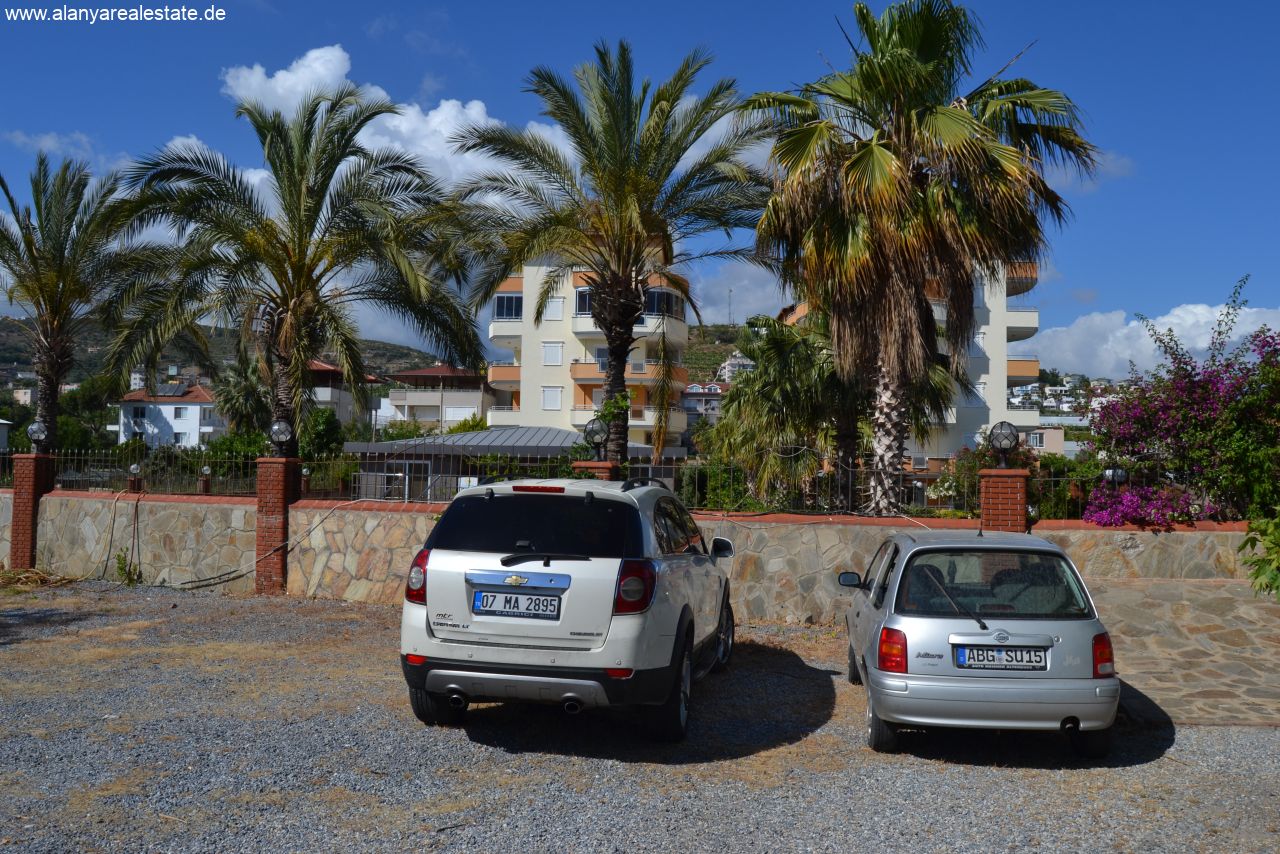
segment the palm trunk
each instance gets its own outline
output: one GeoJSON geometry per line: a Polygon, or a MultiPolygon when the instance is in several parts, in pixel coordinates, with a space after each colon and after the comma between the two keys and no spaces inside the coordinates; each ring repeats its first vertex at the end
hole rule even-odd
{"type": "Polygon", "coordinates": [[[277,448],[278,453],[285,457],[296,457],[298,453],[298,434],[299,426],[296,422],[296,413],[294,405],[294,397],[285,359],[277,352],[273,357],[272,372],[272,422],[283,421],[292,427],[292,435],[290,440],[277,448]]]}
{"type": "MultiPolygon", "coordinates": [[[[616,328],[605,329],[608,354],[605,384],[605,401],[613,401],[628,395],[625,379],[625,374],[633,341],[631,324],[624,330],[616,328]]],[[[606,442],[606,460],[620,464],[628,461],[628,423],[630,408],[629,404],[625,407],[612,408],[613,416],[608,422],[609,433],[606,442]]]]}
{"type": "Polygon", "coordinates": [[[53,371],[49,369],[43,358],[35,366],[37,375],[36,408],[35,419],[43,423],[46,429],[46,439],[37,445],[33,444],[32,450],[37,453],[47,453],[57,447],[57,420],[60,408],[59,401],[60,377],[53,371]]]}
{"type": "Polygon", "coordinates": [[[904,405],[905,384],[900,377],[890,374],[881,367],[878,371],[871,421],[873,435],[872,444],[873,457],[870,484],[870,513],[881,516],[894,515],[900,511],[901,464],[909,427],[904,405]]]}

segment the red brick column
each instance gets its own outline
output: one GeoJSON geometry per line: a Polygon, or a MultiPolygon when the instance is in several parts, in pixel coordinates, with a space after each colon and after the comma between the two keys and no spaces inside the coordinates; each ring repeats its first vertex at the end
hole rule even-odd
{"type": "Polygon", "coordinates": [[[51,491],[54,485],[54,461],[52,456],[47,454],[14,454],[13,459],[14,480],[10,556],[10,569],[34,569],[36,564],[38,520],[40,498],[51,491]]]}
{"type": "Polygon", "coordinates": [[[257,593],[278,595],[286,592],[287,547],[289,540],[288,514],[290,505],[298,498],[299,460],[294,458],[260,458],[256,460],[257,470],[256,561],[255,585],[257,593]]]}
{"type": "Polygon", "coordinates": [[[605,461],[576,461],[572,463],[572,467],[575,472],[587,472],[597,479],[614,481],[621,478],[621,469],[617,463],[605,461]]]}
{"type": "Polygon", "coordinates": [[[1023,533],[1027,532],[1027,482],[1030,472],[1025,469],[997,469],[980,470],[980,516],[982,529],[987,530],[1023,533]]]}

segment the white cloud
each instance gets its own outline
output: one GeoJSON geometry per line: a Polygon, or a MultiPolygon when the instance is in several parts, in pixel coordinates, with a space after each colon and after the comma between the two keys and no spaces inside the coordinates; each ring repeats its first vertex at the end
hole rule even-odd
{"type": "MultiPolygon", "coordinates": [[[[1068,326],[1044,329],[1031,339],[1010,346],[1011,351],[1039,354],[1042,366],[1094,376],[1117,378],[1128,375],[1130,360],[1141,370],[1149,370],[1163,359],[1143,325],[1136,319],[1128,317],[1123,310],[1106,312],[1093,312],[1080,316],[1068,326]]],[[[1217,318],[1223,307],[1203,304],[1182,304],[1151,320],[1158,330],[1172,328],[1183,345],[1199,356],[1207,350],[1217,318]]],[[[1235,324],[1232,341],[1238,342],[1261,326],[1280,327],[1280,308],[1244,308],[1235,324]]]]}
{"type": "Polygon", "coordinates": [[[172,138],[166,143],[165,148],[185,148],[200,147],[204,145],[203,141],[197,136],[193,134],[177,135],[172,138]]]}
{"type": "Polygon", "coordinates": [[[763,268],[743,262],[728,261],[707,274],[693,277],[692,293],[706,323],[742,322],[749,317],[758,314],[774,315],[790,301],[779,289],[777,277],[763,268]]]}
{"type": "Polygon", "coordinates": [[[1088,194],[1096,191],[1104,183],[1131,176],[1135,169],[1134,161],[1129,157],[1116,151],[1100,150],[1096,158],[1096,167],[1093,176],[1082,176],[1059,165],[1050,165],[1045,171],[1045,177],[1054,188],[1063,193],[1088,194]]]}
{"type": "Polygon", "coordinates": [[[350,57],[339,44],[309,50],[286,69],[281,69],[268,76],[262,65],[232,67],[222,70],[223,92],[238,101],[256,101],[268,108],[287,112],[305,96],[318,89],[332,89],[344,82],[351,67],[350,57]]]}
{"type": "Polygon", "coordinates": [[[89,136],[79,131],[63,134],[52,132],[29,134],[19,130],[4,133],[4,138],[17,147],[33,153],[41,151],[55,157],[69,157],[82,160],[91,160],[95,155],[94,147],[89,136]]]}

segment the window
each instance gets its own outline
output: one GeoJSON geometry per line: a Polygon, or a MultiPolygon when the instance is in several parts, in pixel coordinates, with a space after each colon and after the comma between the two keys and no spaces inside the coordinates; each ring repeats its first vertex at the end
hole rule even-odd
{"type": "Polygon", "coordinates": [[[591,309],[591,293],[589,288],[580,288],[576,290],[575,301],[575,314],[580,315],[590,315],[591,309]]]}
{"type": "Polygon", "coordinates": [[[175,421],[185,419],[187,407],[179,406],[175,406],[173,412],[173,418],[175,421]]]}
{"type": "MultiPolygon", "coordinates": [[[[641,552],[639,512],[633,505],[599,496],[589,503],[569,496],[518,494],[496,494],[490,499],[477,495],[455,499],[436,524],[426,544],[430,549],[491,552],[510,554],[529,552],[584,554],[595,557],[619,558],[641,552]]],[[[512,568],[522,570],[536,565],[531,563],[512,568]]]]}
{"type": "Polygon", "coordinates": [[[562,407],[562,395],[563,387],[542,387],[542,409],[549,411],[559,411],[562,407]]]}
{"type": "Polygon", "coordinates": [[[951,618],[968,611],[981,615],[998,615],[1002,619],[1088,619],[1092,614],[1077,577],[1069,565],[1060,556],[1045,552],[998,552],[973,550],[916,553],[897,588],[896,613],[951,618]]]}
{"type": "Polygon", "coordinates": [[[140,419],[145,418],[145,406],[133,406],[132,409],[132,417],[140,419]]]}
{"type": "Polygon", "coordinates": [[[563,342],[542,342],[542,353],[543,357],[542,364],[545,366],[558,366],[563,364],[563,342]]]}
{"type": "Polygon", "coordinates": [[[597,347],[595,350],[595,358],[598,368],[601,372],[607,372],[608,356],[608,347],[597,347]]]}
{"type": "Polygon", "coordinates": [[[648,315],[662,315],[679,319],[685,319],[685,303],[682,297],[669,291],[651,289],[646,291],[644,313],[648,315]]]}
{"type": "Polygon", "coordinates": [[[493,316],[495,320],[521,320],[523,308],[523,294],[498,294],[495,299],[493,316]]]}
{"type": "Polygon", "coordinates": [[[675,505],[674,509],[688,538],[688,543],[686,549],[686,553],[704,555],[708,553],[703,535],[699,526],[688,511],[675,505]]]}
{"type": "Polygon", "coordinates": [[[1033,448],[1044,448],[1044,432],[1033,432],[1028,434],[1029,446],[1033,448]]]}
{"type": "Polygon", "coordinates": [[[187,434],[183,432],[174,432],[174,444],[177,446],[182,446],[186,444],[187,438],[187,434]]]}
{"type": "Polygon", "coordinates": [[[549,299],[543,312],[543,319],[549,321],[556,321],[563,320],[565,299],[562,297],[557,297],[549,299]]]}
{"type": "Polygon", "coordinates": [[[660,547],[664,554],[685,554],[690,545],[689,536],[679,515],[678,509],[672,501],[667,499],[659,502],[655,507],[654,518],[655,527],[660,547]]]}
{"type": "Polygon", "coordinates": [[[475,415],[477,410],[475,406],[445,406],[445,422],[457,422],[462,421],[475,415]]]}

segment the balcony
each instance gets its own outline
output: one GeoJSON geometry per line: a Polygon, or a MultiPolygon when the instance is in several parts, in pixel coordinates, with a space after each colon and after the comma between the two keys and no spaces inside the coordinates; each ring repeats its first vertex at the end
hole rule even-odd
{"type": "MultiPolygon", "coordinates": [[[[633,329],[636,338],[657,340],[664,333],[669,341],[682,345],[688,341],[688,325],[684,319],[656,314],[645,314],[633,329]]],[[[582,339],[593,339],[604,340],[604,335],[589,314],[575,314],[572,319],[572,329],[575,335],[582,339]]]]}
{"type": "Polygon", "coordinates": [[[1023,294],[1031,290],[1038,282],[1038,264],[1032,261],[1007,262],[1005,266],[1006,285],[1006,296],[1014,296],[1023,294]]]}
{"type": "Polygon", "coordinates": [[[496,389],[512,391],[519,389],[520,381],[520,365],[508,362],[496,362],[491,364],[488,370],[488,383],[496,389]]]}
{"type": "Polygon", "coordinates": [[[520,406],[490,406],[487,412],[487,422],[489,426],[519,426],[521,422],[520,406]]]}
{"type": "Polygon", "coordinates": [[[1040,427],[1040,410],[1038,405],[1034,404],[1021,404],[1007,406],[1008,420],[1018,428],[1040,427]]]}
{"type": "Polygon", "coordinates": [[[1011,387],[1026,385],[1039,382],[1040,362],[1038,356],[1028,355],[1016,355],[1008,357],[1007,364],[1007,384],[1011,387]]]}
{"type": "Polygon", "coordinates": [[[1037,308],[1025,307],[1009,307],[1007,311],[1007,332],[1006,341],[1011,342],[1025,340],[1035,335],[1039,328],[1039,312],[1037,308]]]}
{"type": "Polygon", "coordinates": [[[488,336],[491,343],[505,349],[510,349],[519,344],[521,334],[522,318],[494,318],[490,323],[488,329],[488,336]]]}
{"type": "MultiPolygon", "coordinates": [[[[628,420],[629,428],[653,427],[656,423],[658,408],[647,406],[636,406],[631,408],[628,420]]],[[[572,426],[581,428],[597,415],[598,409],[593,405],[575,405],[572,410],[570,419],[572,426]]],[[[682,432],[687,428],[688,414],[682,409],[674,407],[668,409],[667,422],[667,429],[670,434],[682,432]]]]}
{"type": "MultiPolygon", "coordinates": [[[[574,382],[600,384],[605,383],[606,377],[603,362],[574,360],[570,365],[570,374],[574,382]]],[[[625,377],[626,383],[649,384],[657,382],[660,376],[660,368],[657,360],[646,360],[642,363],[635,361],[627,363],[625,377]]],[[[688,383],[688,369],[678,364],[671,368],[672,384],[680,389],[688,383]]]]}

